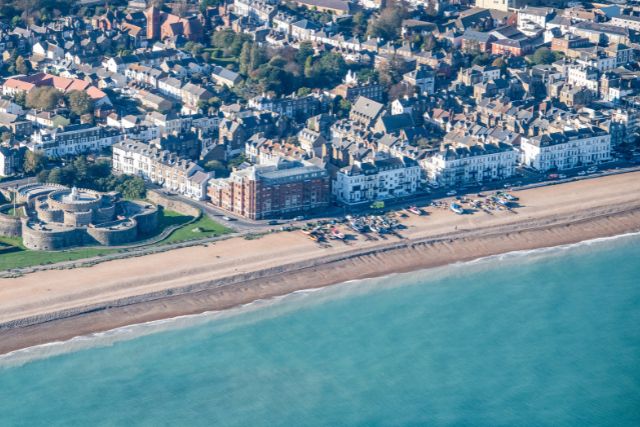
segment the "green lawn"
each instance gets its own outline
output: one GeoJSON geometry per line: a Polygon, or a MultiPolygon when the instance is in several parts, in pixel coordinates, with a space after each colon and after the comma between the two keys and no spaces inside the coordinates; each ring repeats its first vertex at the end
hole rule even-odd
{"type": "MultiPolygon", "coordinates": [[[[15,238],[0,236],[0,244],[19,248],[19,250],[0,255],[0,271],[5,270],[77,260],[115,253],[120,249],[98,248],[81,248],[64,251],[35,251],[29,250],[24,247],[20,238],[15,238]]],[[[217,236],[231,232],[231,230],[214,221],[207,216],[202,217],[193,223],[185,224],[194,218],[191,216],[183,215],[173,211],[164,210],[160,219],[158,234],[169,226],[184,225],[172,232],[169,236],[157,244],[165,244],[217,236]]]]}
{"type": "Polygon", "coordinates": [[[0,270],[5,270],[40,265],[76,260],[104,255],[116,252],[118,250],[103,248],[87,248],[85,249],[79,249],[64,251],[33,251],[24,249],[6,254],[0,255],[0,270]]]}
{"type": "MultiPolygon", "coordinates": [[[[187,224],[171,233],[168,237],[160,243],[172,243],[203,238],[219,236],[231,232],[232,230],[212,220],[209,216],[203,215],[202,217],[193,223],[187,224]]],[[[186,217],[191,219],[193,217],[186,217]]],[[[169,212],[165,212],[166,215],[169,212]]]]}

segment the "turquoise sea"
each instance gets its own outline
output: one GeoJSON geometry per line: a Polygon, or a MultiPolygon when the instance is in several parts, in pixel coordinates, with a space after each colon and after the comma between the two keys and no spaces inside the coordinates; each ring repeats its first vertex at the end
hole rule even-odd
{"type": "Polygon", "coordinates": [[[349,283],[311,292],[297,293],[275,300],[258,302],[235,310],[139,325],[32,349],[0,358],[0,426],[423,426],[640,426],[640,236],[622,237],[557,248],[510,254],[442,268],[349,283]]]}

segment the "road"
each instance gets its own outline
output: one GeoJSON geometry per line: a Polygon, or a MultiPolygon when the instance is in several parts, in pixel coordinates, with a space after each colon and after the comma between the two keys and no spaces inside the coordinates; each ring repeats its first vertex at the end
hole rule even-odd
{"type": "MultiPolygon", "coordinates": [[[[518,188],[534,186],[553,185],[563,182],[579,179],[588,179],[592,177],[640,170],[638,163],[639,159],[631,162],[616,160],[599,166],[599,170],[596,174],[578,175],[589,167],[583,167],[562,171],[566,178],[549,180],[547,172],[543,174],[532,170],[520,169],[517,176],[505,180],[486,183],[482,185],[470,186],[456,192],[461,195],[477,193],[481,191],[493,191],[508,188],[518,188]]],[[[201,209],[206,214],[240,233],[258,233],[265,232],[282,225],[297,223],[293,219],[277,218],[279,225],[269,224],[270,220],[250,220],[215,207],[204,201],[197,201],[180,195],[169,193],[157,186],[151,187],[163,192],[167,197],[176,199],[201,209]],[[230,221],[223,219],[230,217],[230,221]]],[[[439,200],[453,197],[450,187],[440,189],[431,189],[427,192],[393,200],[385,200],[385,209],[391,208],[395,209],[404,208],[410,205],[425,205],[434,200],[439,200]]],[[[337,206],[333,205],[321,212],[312,215],[306,214],[304,222],[312,220],[329,219],[349,214],[362,215],[374,212],[370,207],[370,203],[368,202],[360,205],[350,206],[337,206]]],[[[35,182],[35,176],[0,182],[0,188],[8,188],[35,182]]]]}
{"type": "MultiPolygon", "coordinates": [[[[474,186],[469,186],[457,191],[455,195],[473,194],[483,191],[490,191],[503,190],[507,188],[523,188],[537,186],[554,185],[565,182],[581,179],[589,179],[599,176],[636,171],[640,170],[638,163],[616,160],[599,166],[598,172],[593,174],[578,175],[584,170],[585,174],[588,166],[562,171],[562,175],[567,175],[562,179],[548,179],[549,174],[523,169],[518,170],[518,175],[505,180],[497,181],[474,186]]],[[[265,232],[278,226],[276,225],[268,224],[269,220],[250,220],[233,214],[215,207],[205,201],[197,201],[178,195],[171,195],[175,198],[201,209],[214,219],[224,222],[223,217],[233,218],[231,222],[227,220],[226,224],[240,233],[265,232]]],[[[385,201],[385,209],[390,208],[394,209],[405,208],[410,205],[426,205],[432,201],[450,198],[454,197],[449,187],[440,189],[431,189],[429,192],[398,199],[385,201]]],[[[370,202],[354,206],[332,206],[314,215],[307,215],[303,223],[313,220],[329,219],[350,214],[362,215],[374,212],[370,207],[370,202]]],[[[290,219],[278,218],[280,225],[301,223],[290,219]]]]}

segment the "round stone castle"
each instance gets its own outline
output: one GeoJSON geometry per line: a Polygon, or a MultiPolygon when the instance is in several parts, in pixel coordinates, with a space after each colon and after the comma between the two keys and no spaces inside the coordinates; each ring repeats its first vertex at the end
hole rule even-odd
{"type": "Polygon", "coordinates": [[[146,202],[122,200],[117,192],[103,193],[92,190],[75,188],[46,184],[30,184],[15,189],[14,196],[21,216],[8,215],[11,204],[0,207],[0,234],[22,238],[25,247],[35,250],[59,250],[71,247],[93,245],[115,246],[128,244],[151,235],[158,228],[158,207],[146,202]]]}

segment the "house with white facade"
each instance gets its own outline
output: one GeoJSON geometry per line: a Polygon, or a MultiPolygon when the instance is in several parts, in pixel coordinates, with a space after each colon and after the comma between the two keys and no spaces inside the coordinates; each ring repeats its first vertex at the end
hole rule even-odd
{"type": "Polygon", "coordinates": [[[561,132],[548,133],[532,137],[523,137],[521,141],[521,164],[542,171],[571,169],[575,167],[601,163],[611,159],[611,135],[602,129],[596,128],[582,128],[573,130],[561,132]]]}
{"type": "Polygon", "coordinates": [[[576,87],[584,87],[597,93],[599,90],[599,72],[595,67],[586,66],[570,66],[567,71],[567,81],[569,85],[576,87]]]}
{"type": "Polygon", "coordinates": [[[351,165],[340,169],[337,173],[332,188],[333,194],[338,201],[345,204],[356,204],[408,196],[416,193],[419,189],[421,173],[419,165],[414,160],[404,157],[388,157],[367,161],[357,161],[351,165]]]}
{"type": "Polygon", "coordinates": [[[479,142],[464,144],[460,143],[442,144],[439,151],[421,160],[420,165],[424,170],[427,181],[432,185],[450,187],[458,187],[470,185],[474,185],[493,180],[502,180],[514,176],[519,156],[518,150],[510,144],[498,142],[483,143],[479,142]]]}
{"type": "Polygon", "coordinates": [[[68,155],[77,155],[90,152],[96,152],[108,147],[122,140],[123,136],[122,132],[118,129],[109,128],[94,126],[87,124],[81,124],[79,125],[72,125],[51,130],[47,129],[42,129],[31,136],[31,142],[26,145],[28,149],[35,152],[40,152],[51,158],[59,158],[68,155]]]}
{"type": "Polygon", "coordinates": [[[192,198],[203,200],[206,196],[207,184],[212,175],[207,173],[197,164],[174,153],[154,147],[142,142],[127,140],[113,146],[112,163],[113,172],[139,176],[148,181],[162,186],[167,189],[192,198]]]}

